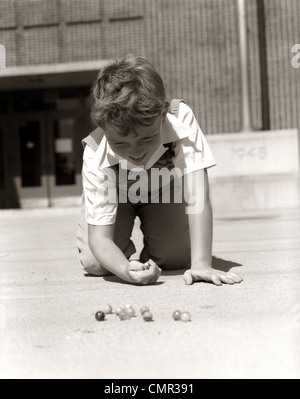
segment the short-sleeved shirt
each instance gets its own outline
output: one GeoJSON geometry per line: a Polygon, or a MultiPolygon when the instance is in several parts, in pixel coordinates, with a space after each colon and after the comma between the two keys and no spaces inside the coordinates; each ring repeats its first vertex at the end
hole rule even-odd
{"type": "MultiPolygon", "coordinates": [[[[178,117],[168,113],[165,121],[162,126],[162,143],[146,165],[138,166],[148,171],[160,164],[169,148],[171,148],[167,146],[173,143],[172,158],[172,165],[180,171],[183,176],[194,172],[212,167],[216,165],[213,155],[197,121],[192,111],[189,106],[182,102],[179,107],[178,117]]],[[[124,159],[113,152],[104,136],[96,152],[88,146],[85,147],[83,159],[83,185],[85,201],[85,206],[86,222],[91,225],[111,225],[115,223],[118,209],[118,200],[108,203],[103,201],[104,192],[107,191],[109,170],[117,165],[124,164],[129,171],[136,170],[137,166],[124,159]]],[[[110,182],[110,190],[117,190],[114,182],[110,182]]]]}

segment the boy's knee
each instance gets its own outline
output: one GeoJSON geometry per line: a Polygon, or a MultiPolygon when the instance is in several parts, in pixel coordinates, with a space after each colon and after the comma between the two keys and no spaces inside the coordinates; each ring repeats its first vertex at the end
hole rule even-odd
{"type": "Polygon", "coordinates": [[[151,259],[160,267],[164,270],[179,270],[189,268],[191,264],[191,257],[190,248],[176,250],[173,246],[170,250],[164,249],[158,254],[150,253],[153,252],[146,249],[142,252],[141,259],[142,262],[146,262],[151,259]]]}
{"type": "Polygon", "coordinates": [[[191,263],[190,256],[190,251],[180,251],[182,252],[178,253],[177,254],[175,250],[174,253],[165,254],[159,261],[160,264],[157,264],[164,270],[179,270],[189,268],[191,263]]]}

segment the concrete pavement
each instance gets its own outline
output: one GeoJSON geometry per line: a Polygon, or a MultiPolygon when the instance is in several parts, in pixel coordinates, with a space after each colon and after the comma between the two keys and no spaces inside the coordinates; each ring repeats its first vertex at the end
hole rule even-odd
{"type": "MultiPolygon", "coordinates": [[[[156,286],[138,287],[123,284],[116,278],[88,278],[84,276],[76,261],[75,232],[79,209],[52,209],[40,211],[0,211],[0,289],[0,378],[82,378],[118,379],[189,378],[300,378],[300,211],[275,212],[265,215],[232,215],[215,221],[214,260],[215,267],[225,270],[233,270],[245,278],[242,285],[217,287],[202,282],[189,288],[184,285],[181,272],[164,273],[156,286]],[[142,305],[150,306],[156,322],[146,324],[140,317],[121,323],[115,315],[109,316],[104,323],[96,323],[93,314],[107,304],[115,306],[131,303],[138,311],[142,305]],[[176,308],[190,311],[193,321],[189,323],[173,322],[171,315],[176,308]]],[[[135,240],[141,249],[140,236],[136,228],[134,235],[135,240]]]]}

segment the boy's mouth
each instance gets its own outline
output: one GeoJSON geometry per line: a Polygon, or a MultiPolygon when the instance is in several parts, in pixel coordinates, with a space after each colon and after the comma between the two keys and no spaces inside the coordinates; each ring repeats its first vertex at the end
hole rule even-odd
{"type": "Polygon", "coordinates": [[[139,157],[135,158],[137,157],[129,156],[129,157],[133,162],[138,163],[144,160],[144,159],[146,155],[144,154],[143,156],[139,157]]]}

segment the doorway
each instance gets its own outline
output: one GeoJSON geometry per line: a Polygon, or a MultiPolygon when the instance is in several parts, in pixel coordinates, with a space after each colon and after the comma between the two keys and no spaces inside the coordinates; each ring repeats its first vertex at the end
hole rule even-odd
{"type": "Polygon", "coordinates": [[[4,126],[1,122],[0,127],[0,209],[6,207],[5,204],[6,204],[5,191],[6,180],[5,177],[5,162],[4,157],[5,153],[4,140],[4,126]]]}
{"type": "Polygon", "coordinates": [[[80,140],[87,134],[84,125],[84,121],[78,112],[70,111],[50,111],[44,112],[16,114],[14,120],[10,122],[12,126],[9,132],[1,123],[0,128],[0,208],[14,207],[29,208],[68,206],[79,205],[82,187],[81,180],[82,149],[80,140]],[[18,204],[11,202],[13,189],[18,200],[18,204]],[[8,185],[8,174],[13,184],[8,185]],[[6,149],[11,156],[5,157],[6,149]]]}
{"type": "Polygon", "coordinates": [[[47,152],[47,185],[49,202],[49,206],[62,206],[75,205],[79,204],[82,187],[81,172],[83,148],[80,141],[89,133],[86,133],[85,118],[80,116],[76,113],[68,111],[61,112],[56,112],[48,113],[46,119],[46,141],[49,149],[47,152]]]}

